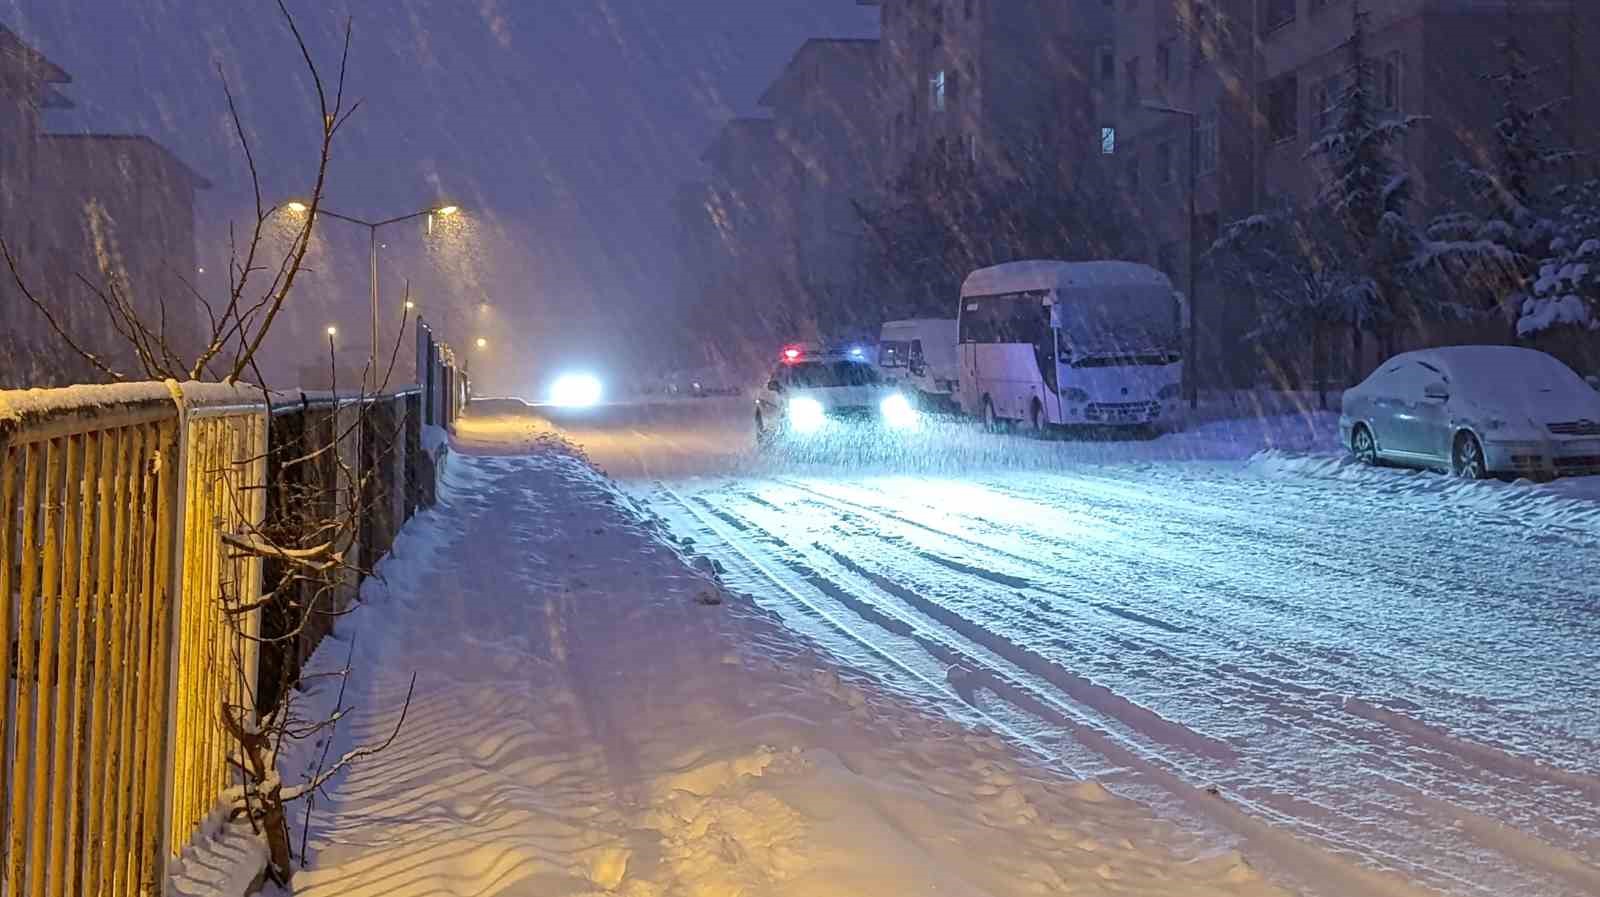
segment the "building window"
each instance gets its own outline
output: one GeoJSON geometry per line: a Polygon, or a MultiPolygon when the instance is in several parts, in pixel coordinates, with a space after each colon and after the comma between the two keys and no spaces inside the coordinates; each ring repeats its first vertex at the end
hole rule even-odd
{"type": "Polygon", "coordinates": [[[1402,55],[1397,52],[1388,55],[1383,59],[1381,70],[1381,83],[1379,93],[1379,106],[1386,112],[1400,112],[1402,105],[1402,55]]]}
{"type": "Polygon", "coordinates": [[[1328,132],[1338,125],[1339,113],[1344,101],[1344,83],[1342,75],[1335,75],[1313,86],[1311,93],[1311,101],[1314,119],[1314,131],[1319,134],[1328,132]]]}
{"type": "Polygon", "coordinates": [[[1125,154],[1125,178],[1128,188],[1132,193],[1140,190],[1140,169],[1138,156],[1136,152],[1130,151],[1125,154]]]}
{"type": "Polygon", "coordinates": [[[967,138],[968,159],[970,164],[975,167],[978,161],[978,144],[976,134],[969,134],[967,138]]]}
{"type": "Polygon", "coordinates": [[[1170,84],[1173,79],[1172,52],[1172,45],[1170,41],[1163,41],[1157,47],[1156,53],[1157,81],[1162,84],[1170,84]]]}
{"type": "Polygon", "coordinates": [[[1294,75],[1286,75],[1268,84],[1265,96],[1265,115],[1269,139],[1275,142],[1292,141],[1298,137],[1298,78],[1294,75]]]}
{"type": "Polygon", "coordinates": [[[942,3],[936,2],[932,7],[931,12],[932,27],[931,44],[935,49],[943,45],[944,11],[942,3]]]}
{"type": "Polygon", "coordinates": [[[1109,84],[1115,80],[1115,56],[1113,48],[1108,45],[1102,45],[1099,49],[1099,76],[1102,81],[1109,84]]]}
{"type": "Polygon", "coordinates": [[[1113,155],[1116,151],[1116,131],[1115,127],[1109,126],[1103,126],[1101,130],[1101,151],[1103,155],[1113,155]]]}
{"type": "Polygon", "coordinates": [[[1214,107],[1202,113],[1199,120],[1197,137],[1198,147],[1197,166],[1199,174],[1209,174],[1217,171],[1219,152],[1218,110],[1214,107]]]}
{"type": "Polygon", "coordinates": [[[1139,78],[1139,61],[1136,57],[1125,61],[1125,104],[1130,107],[1136,107],[1140,101],[1139,78]]]}
{"type": "Polygon", "coordinates": [[[1157,144],[1156,161],[1159,176],[1161,185],[1170,185],[1176,182],[1176,157],[1172,140],[1162,140],[1157,144]]]}
{"type": "Polygon", "coordinates": [[[947,89],[948,83],[945,71],[941,70],[930,79],[930,108],[936,112],[944,112],[947,107],[947,89]]]}
{"type": "Polygon", "coordinates": [[[1262,8],[1261,25],[1264,34],[1282,27],[1294,21],[1296,17],[1297,0],[1258,0],[1263,4],[1262,8]]]}
{"type": "Polygon", "coordinates": [[[965,7],[964,11],[965,19],[969,21],[973,19],[975,14],[975,0],[965,0],[965,7]]]}

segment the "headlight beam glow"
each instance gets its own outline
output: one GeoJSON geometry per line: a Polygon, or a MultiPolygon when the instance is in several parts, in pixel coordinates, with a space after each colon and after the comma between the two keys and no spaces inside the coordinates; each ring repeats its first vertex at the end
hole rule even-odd
{"type": "Polygon", "coordinates": [[[911,428],[917,425],[919,418],[918,412],[903,394],[896,393],[884,398],[880,404],[880,412],[890,428],[901,429],[911,428]]]}
{"type": "Polygon", "coordinates": [[[814,399],[802,396],[791,399],[787,404],[786,412],[789,424],[796,431],[802,433],[812,433],[821,428],[825,422],[825,413],[821,404],[814,399]]]}
{"type": "Polygon", "coordinates": [[[580,408],[593,406],[599,403],[603,394],[603,387],[596,377],[585,374],[570,374],[558,378],[551,387],[550,398],[552,404],[561,407],[580,408]]]}

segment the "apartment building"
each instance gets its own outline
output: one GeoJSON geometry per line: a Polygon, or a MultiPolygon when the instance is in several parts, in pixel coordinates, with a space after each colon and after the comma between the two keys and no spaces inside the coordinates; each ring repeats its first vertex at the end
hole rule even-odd
{"type": "MultiPolygon", "coordinates": [[[[210,186],[171,152],[145,136],[47,133],[41,118],[46,112],[73,105],[58,89],[72,80],[63,70],[0,25],[0,231],[32,293],[48,301],[53,315],[82,345],[125,373],[139,373],[132,349],[116,331],[102,303],[79,277],[99,287],[114,281],[141,316],[181,353],[191,353],[199,337],[202,312],[182,280],[196,271],[194,191],[210,186]]],[[[6,273],[0,280],[0,388],[57,385],[101,379],[100,374],[64,346],[6,273]]]]}
{"type": "Polygon", "coordinates": [[[1113,40],[1114,3],[1109,0],[858,0],[862,5],[881,6],[882,136],[891,176],[919,154],[940,153],[964,158],[978,170],[1005,174],[1022,153],[1050,153],[1068,168],[1092,150],[1102,89],[1113,85],[1101,73],[1113,40]]]}
{"type": "Polygon", "coordinates": [[[869,202],[885,176],[881,141],[878,69],[879,40],[871,39],[815,39],[806,41],[760,99],[760,104],[772,110],[775,139],[794,161],[792,193],[783,204],[793,211],[793,266],[813,314],[835,320],[857,303],[859,248],[867,236],[856,203],[869,202]]]}
{"type": "Polygon", "coordinates": [[[772,118],[740,117],[727,122],[702,157],[709,170],[702,208],[711,228],[696,228],[715,240],[705,257],[715,259],[706,275],[712,285],[705,299],[734,332],[778,338],[801,327],[807,305],[797,264],[799,235],[796,201],[806,176],[802,165],[780,138],[777,124],[772,118]]]}
{"type": "MultiPolygon", "coordinates": [[[[1143,225],[1145,258],[1186,284],[1191,246],[1203,251],[1226,223],[1243,217],[1280,198],[1311,202],[1321,185],[1322,171],[1306,154],[1315,140],[1337,126],[1356,0],[1116,0],[1115,48],[1118,88],[1101,107],[1104,155],[1143,225]],[[1197,216],[1192,228],[1187,213],[1191,158],[1197,216]]],[[[1547,99],[1593,91],[1600,69],[1581,49],[1587,23],[1569,0],[1360,0],[1367,15],[1367,48],[1374,65],[1374,94],[1381,116],[1423,115],[1399,151],[1412,177],[1419,221],[1463,199],[1454,160],[1491,153],[1499,102],[1484,79],[1501,65],[1497,44],[1512,35],[1542,67],[1537,91],[1547,99]]],[[[1247,337],[1258,317],[1248,298],[1223,294],[1203,280],[1195,286],[1201,368],[1242,383],[1256,375],[1257,349],[1247,337]]],[[[1591,102],[1568,106],[1561,124],[1573,146],[1593,146],[1600,135],[1600,113],[1591,102]]]]}

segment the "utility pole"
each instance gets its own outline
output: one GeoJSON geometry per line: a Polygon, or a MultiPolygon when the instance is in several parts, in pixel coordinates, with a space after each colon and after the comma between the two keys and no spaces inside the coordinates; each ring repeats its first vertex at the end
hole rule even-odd
{"type": "Polygon", "coordinates": [[[1580,55],[1579,18],[1577,11],[1577,0],[1567,0],[1568,65],[1568,83],[1567,102],[1569,113],[1569,132],[1568,148],[1571,153],[1569,161],[1569,181],[1575,185],[1580,180],[1580,169],[1578,153],[1580,124],[1580,104],[1578,100],[1580,55]]]}
{"type": "Polygon", "coordinates": [[[1144,109],[1187,118],[1189,127],[1189,163],[1187,209],[1187,273],[1186,278],[1187,346],[1184,370],[1187,394],[1191,409],[1198,408],[1198,373],[1197,356],[1198,348],[1196,302],[1197,272],[1196,238],[1197,234],[1197,205],[1196,200],[1198,176],[1199,122],[1198,112],[1147,102],[1142,103],[1144,109]]]}

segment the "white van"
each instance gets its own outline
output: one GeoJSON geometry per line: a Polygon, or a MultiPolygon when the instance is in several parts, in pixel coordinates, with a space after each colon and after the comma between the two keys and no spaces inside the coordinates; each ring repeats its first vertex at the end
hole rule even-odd
{"type": "Polygon", "coordinates": [[[1182,378],[1180,299],[1166,276],[1147,265],[1118,261],[1081,262],[1023,261],[977,270],[964,283],[958,315],[959,400],[962,410],[994,427],[1010,421],[1036,433],[1052,426],[1083,425],[1151,428],[1172,426],[1179,414],[1182,378]]]}
{"type": "Polygon", "coordinates": [[[878,351],[878,367],[885,378],[901,385],[904,390],[914,392],[925,408],[944,408],[954,410],[959,377],[959,365],[956,348],[957,324],[956,319],[914,319],[886,322],[882,326],[878,351]]]}

